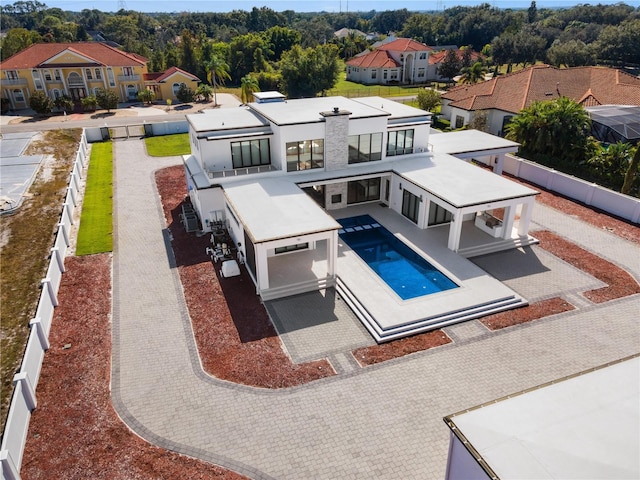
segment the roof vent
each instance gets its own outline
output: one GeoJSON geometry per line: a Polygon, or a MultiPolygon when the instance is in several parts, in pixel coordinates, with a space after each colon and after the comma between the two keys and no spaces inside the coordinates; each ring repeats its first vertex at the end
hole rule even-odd
{"type": "Polygon", "coordinates": [[[333,113],[336,114],[340,113],[339,112],[339,107],[334,107],[333,109],[333,113]]]}

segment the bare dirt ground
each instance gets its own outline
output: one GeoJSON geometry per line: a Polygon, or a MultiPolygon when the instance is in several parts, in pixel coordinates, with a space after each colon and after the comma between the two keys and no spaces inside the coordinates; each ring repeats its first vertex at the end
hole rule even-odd
{"type": "MultiPolygon", "coordinates": [[[[159,478],[238,479],[243,477],[215,466],[154,447],[133,434],[119,419],[111,405],[109,393],[111,345],[110,327],[111,255],[66,258],[67,269],[59,293],[60,306],[56,310],[50,336],[51,348],[46,354],[38,390],[38,406],[32,418],[21,472],[24,479],[54,478],[75,479],[154,479],[159,478]]],[[[325,360],[296,366],[288,359],[247,274],[235,278],[232,290],[222,287],[209,258],[204,253],[207,237],[199,238],[185,233],[177,217],[180,205],[185,199],[182,167],[173,167],[158,172],[157,183],[161,195],[167,223],[174,237],[173,246],[202,363],[210,374],[233,381],[268,388],[275,388],[301,384],[336,373],[325,360]]],[[[360,364],[364,366],[448,343],[450,339],[440,330],[352,352],[360,364]]],[[[640,229],[543,191],[538,200],[560,209],[636,243],[640,243],[640,229]]],[[[557,298],[483,318],[482,322],[490,329],[499,329],[566,311],[575,308],[564,299],[557,298]]],[[[542,247],[589,273],[597,266],[601,272],[615,266],[549,232],[537,232],[542,247]]],[[[593,301],[599,302],[638,292],[638,283],[616,271],[612,275],[599,277],[609,287],[584,294],[593,301]]]]}

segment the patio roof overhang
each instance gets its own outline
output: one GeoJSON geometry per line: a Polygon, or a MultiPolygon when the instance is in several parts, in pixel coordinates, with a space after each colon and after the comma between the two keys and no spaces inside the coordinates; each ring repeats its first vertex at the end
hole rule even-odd
{"type": "Polygon", "coordinates": [[[226,199],[254,244],[330,231],[338,230],[341,226],[330,216],[310,197],[293,182],[282,178],[266,178],[264,179],[253,179],[224,185],[224,192],[226,199]]]}
{"type": "Polygon", "coordinates": [[[430,135],[429,142],[435,153],[449,154],[459,158],[470,158],[476,156],[495,155],[518,152],[519,143],[476,130],[465,130],[456,132],[436,133],[430,135]]]}
{"type": "Polygon", "coordinates": [[[411,183],[431,193],[453,207],[459,209],[475,206],[479,206],[506,200],[518,199],[538,195],[537,191],[446,154],[433,154],[428,156],[423,156],[394,162],[393,171],[411,183]]]}

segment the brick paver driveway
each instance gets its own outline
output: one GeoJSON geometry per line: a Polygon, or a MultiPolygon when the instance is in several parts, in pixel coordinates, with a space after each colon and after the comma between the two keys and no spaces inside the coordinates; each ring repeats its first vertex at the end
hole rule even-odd
{"type": "MultiPolygon", "coordinates": [[[[639,352],[640,339],[638,324],[640,301],[638,295],[598,305],[584,303],[577,310],[487,335],[479,328],[458,328],[455,343],[292,389],[270,391],[240,386],[208,377],[200,367],[177,272],[173,265],[152,171],[180,163],[180,158],[147,158],[142,141],[115,142],[115,224],[112,398],[119,414],[132,429],[152,443],[225,466],[253,478],[304,479],[370,478],[385,479],[435,479],[444,477],[449,433],[441,417],[490,400],[639,352]]],[[[621,265],[640,278],[639,247],[538,204],[533,222],[555,231],[621,265]]]]}

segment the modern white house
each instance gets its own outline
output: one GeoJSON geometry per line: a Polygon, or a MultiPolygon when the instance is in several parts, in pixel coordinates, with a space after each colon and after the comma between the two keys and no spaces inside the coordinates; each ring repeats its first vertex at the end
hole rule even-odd
{"type": "Polygon", "coordinates": [[[382,341],[525,304],[525,300],[469,262],[465,257],[528,245],[537,241],[527,234],[536,191],[470,163],[471,158],[481,158],[499,170],[501,157],[517,150],[518,144],[478,131],[430,135],[431,113],[379,97],[357,98],[329,97],[289,100],[274,91],[256,94],[256,101],[236,109],[213,110],[187,116],[192,154],[183,158],[189,196],[203,232],[212,232],[223,224],[256,286],[256,293],[266,300],[335,286],[377,340],[382,341]],[[407,300],[377,276],[347,243],[345,233],[349,231],[384,228],[453,281],[457,288],[407,300]],[[365,214],[369,219],[352,221],[365,214]]]}

